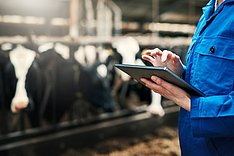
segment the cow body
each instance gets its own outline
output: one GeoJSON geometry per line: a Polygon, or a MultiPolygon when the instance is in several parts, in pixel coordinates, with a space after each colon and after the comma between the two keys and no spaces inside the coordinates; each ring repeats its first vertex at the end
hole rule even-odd
{"type": "Polygon", "coordinates": [[[13,75],[10,77],[14,78],[11,80],[15,80],[10,84],[7,84],[8,76],[10,76],[5,74],[7,73],[6,71],[9,61],[10,63],[9,57],[5,54],[8,52],[4,52],[1,48],[0,55],[0,116],[1,114],[0,121],[1,124],[0,129],[0,134],[4,134],[9,132],[10,128],[9,129],[10,125],[9,119],[10,115],[9,111],[10,109],[11,99],[13,98],[16,87],[15,88],[17,81],[14,72],[10,73],[13,75]]]}
{"type": "MultiPolygon", "coordinates": [[[[42,89],[40,89],[42,86],[40,76],[40,70],[35,59],[37,53],[20,45],[13,45],[7,50],[2,50],[1,54],[3,55],[5,61],[2,72],[3,72],[4,94],[4,108],[8,113],[10,112],[17,113],[21,112],[26,109],[27,115],[29,115],[29,120],[33,127],[39,126],[39,116],[37,112],[41,97],[42,89]]],[[[10,129],[14,129],[11,125],[10,129]]],[[[5,122],[10,122],[9,120],[5,122]]]]}
{"type": "MultiPolygon", "coordinates": [[[[75,92],[74,87],[75,79],[74,81],[75,73],[72,62],[73,61],[64,59],[61,54],[57,52],[54,48],[51,48],[42,52],[41,51],[38,61],[40,68],[41,69],[43,74],[42,78],[45,85],[45,90],[43,95],[43,99],[41,101],[40,114],[41,118],[44,118],[51,123],[56,123],[60,121],[64,114],[68,111],[75,100],[75,92]]],[[[63,54],[66,55],[67,57],[67,54],[63,54]]]]}

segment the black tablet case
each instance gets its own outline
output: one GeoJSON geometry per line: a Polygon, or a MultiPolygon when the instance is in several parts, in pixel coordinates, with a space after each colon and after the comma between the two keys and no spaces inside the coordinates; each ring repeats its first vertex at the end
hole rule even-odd
{"type": "Polygon", "coordinates": [[[116,67],[123,71],[138,81],[142,83],[144,83],[140,81],[140,78],[144,77],[145,78],[150,79],[151,76],[155,75],[181,88],[191,95],[198,96],[204,96],[204,94],[200,91],[182,79],[170,70],[168,68],[164,67],[147,66],[143,66],[126,64],[115,64],[115,68],[116,67]]]}

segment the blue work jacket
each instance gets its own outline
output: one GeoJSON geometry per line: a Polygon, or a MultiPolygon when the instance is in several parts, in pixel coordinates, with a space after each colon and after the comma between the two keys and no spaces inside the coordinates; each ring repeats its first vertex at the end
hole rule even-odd
{"type": "Polygon", "coordinates": [[[234,0],[226,0],[220,5],[216,11],[214,12],[215,0],[211,0],[203,9],[203,14],[198,23],[196,31],[194,35],[190,46],[188,50],[186,67],[184,79],[205,94],[205,97],[201,97],[191,96],[191,111],[189,112],[181,108],[179,119],[179,136],[182,156],[234,156],[234,0]]]}

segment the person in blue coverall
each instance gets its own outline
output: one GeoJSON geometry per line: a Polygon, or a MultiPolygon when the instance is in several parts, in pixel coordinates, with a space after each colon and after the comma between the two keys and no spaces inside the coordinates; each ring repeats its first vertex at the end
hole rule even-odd
{"type": "Polygon", "coordinates": [[[180,57],[171,52],[166,50],[162,51],[159,49],[149,50],[141,57],[156,66],[166,66],[178,75],[185,79],[189,83],[205,94],[205,97],[191,96],[183,90],[155,76],[151,76],[151,80],[141,79],[145,84],[149,88],[174,102],[181,107],[179,117],[179,137],[182,156],[234,156],[234,0],[224,0],[218,1],[214,0],[210,0],[207,5],[203,8],[203,14],[198,23],[197,28],[188,51],[186,59],[186,66],[182,65],[180,57]]]}

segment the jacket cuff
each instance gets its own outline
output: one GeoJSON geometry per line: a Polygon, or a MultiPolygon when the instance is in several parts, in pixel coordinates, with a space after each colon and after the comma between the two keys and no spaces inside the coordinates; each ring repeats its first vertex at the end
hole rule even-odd
{"type": "Polygon", "coordinates": [[[199,108],[200,110],[199,106],[200,98],[195,96],[192,96],[191,99],[191,103],[190,118],[191,125],[193,133],[194,138],[195,137],[199,137],[199,136],[201,129],[201,124],[199,116],[199,111],[200,113],[199,108]]]}

